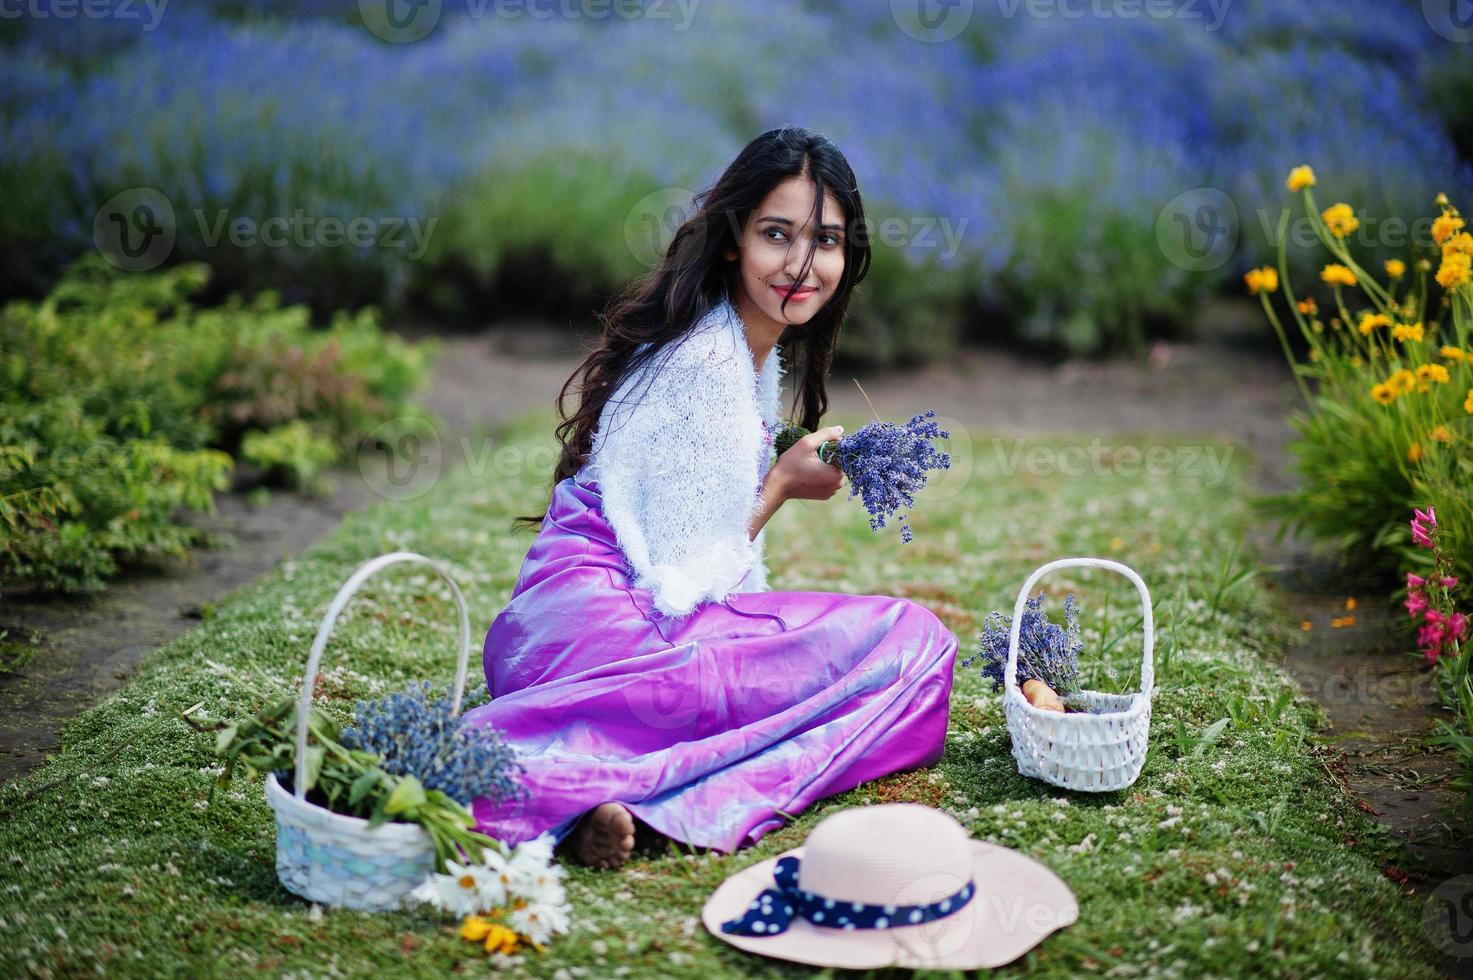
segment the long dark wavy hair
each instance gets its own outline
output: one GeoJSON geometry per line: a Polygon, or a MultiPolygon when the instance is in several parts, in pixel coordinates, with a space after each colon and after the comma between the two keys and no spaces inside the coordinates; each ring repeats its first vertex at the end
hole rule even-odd
{"type": "MultiPolygon", "coordinates": [[[[816,227],[826,194],[831,192],[843,211],[845,261],[842,276],[831,299],[805,324],[785,330],[779,339],[793,383],[793,419],[805,428],[815,431],[828,408],[826,380],[853,288],[868,274],[871,259],[868,228],[855,175],[843,154],[829,138],[803,127],[786,126],[763,133],[746,146],[711,187],[694,196],[692,214],[676,230],[657,269],[633,282],[598,315],[603,330],[600,342],[563,385],[557,400],[560,458],[552,476],[552,487],[575,473],[588,458],[602,410],[622,380],[690,330],[717,303],[728,296],[737,269],[722,254],[740,249],[739,238],[749,216],[778,184],[792,176],[812,180],[817,191],[812,222],[816,227]],[[568,416],[563,403],[575,388],[579,396],[577,411],[568,416]]],[[[512,526],[537,528],[547,515],[516,516],[512,526]]],[[[796,282],[804,282],[812,263],[814,248],[811,244],[796,282]]]]}

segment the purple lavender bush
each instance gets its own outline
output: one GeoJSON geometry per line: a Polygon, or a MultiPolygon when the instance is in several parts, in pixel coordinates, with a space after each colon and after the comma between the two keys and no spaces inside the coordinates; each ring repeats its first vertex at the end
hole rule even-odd
{"type": "MultiPolygon", "coordinates": [[[[950,468],[950,455],[934,448],[931,439],[950,437],[950,433],[937,427],[934,411],[927,411],[903,425],[885,421],[872,422],[837,441],[826,441],[819,448],[820,459],[841,467],[850,483],[850,498],[859,495],[869,513],[871,530],[884,528],[887,518],[894,516],[901,524],[902,543],[909,543],[914,537],[905,516],[898,511],[913,508],[914,495],[925,487],[928,470],[950,468]]],[[[789,423],[779,434],[776,444],[779,455],[809,431],[789,423]]]]}
{"type": "MultiPolygon", "coordinates": [[[[1050,621],[1041,609],[1046,595],[1041,591],[1026,601],[1020,633],[1016,680],[1020,688],[1028,679],[1038,679],[1054,690],[1069,708],[1082,708],[1078,658],[1083,649],[1074,594],[1067,594],[1065,601],[1065,625],[1061,626],[1050,621]]],[[[1013,617],[995,610],[985,619],[978,653],[961,661],[964,667],[980,659],[982,676],[993,682],[993,691],[1003,687],[1013,617]]]]}
{"type": "Polygon", "coordinates": [[[427,790],[438,789],[464,806],[482,795],[498,803],[526,790],[512,773],[525,771],[494,729],[463,726],[459,716],[453,713],[449,689],[432,700],[430,682],[422,681],[384,698],[356,703],[353,724],[342,731],[341,742],[346,747],[380,755],[379,767],[395,776],[415,776],[427,790]]]}

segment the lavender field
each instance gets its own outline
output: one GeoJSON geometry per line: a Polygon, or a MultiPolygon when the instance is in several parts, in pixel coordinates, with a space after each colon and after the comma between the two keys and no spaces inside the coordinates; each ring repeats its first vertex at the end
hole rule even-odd
{"type": "MultiPolygon", "coordinates": [[[[480,321],[496,318],[504,276],[531,273],[557,295],[603,295],[646,268],[686,203],[756,131],[794,121],[829,134],[851,159],[877,229],[874,283],[859,299],[848,354],[882,363],[939,353],[964,340],[1014,339],[1082,353],[1137,348],[1146,337],[1183,331],[1206,295],[1236,281],[1273,238],[1284,167],[1306,161],[1327,172],[1322,192],[1382,214],[1425,215],[1439,190],[1463,200],[1473,188],[1469,141],[1473,48],[1416,3],[1361,0],[1147,4],[1091,15],[1085,5],[1000,0],[947,6],[935,24],[901,4],[828,2],[643,4],[422,3],[402,29],[391,5],[325,2],[205,3],[129,7],[131,16],[30,16],[0,19],[0,178],[9,199],[0,220],[0,278],[17,292],[40,295],[65,263],[109,236],[163,233],[168,247],[147,261],[210,260],[220,289],[273,287],[324,310],[373,303],[480,321]]],[[[1351,243],[1366,264],[1400,251],[1384,234],[1351,243]]]]}

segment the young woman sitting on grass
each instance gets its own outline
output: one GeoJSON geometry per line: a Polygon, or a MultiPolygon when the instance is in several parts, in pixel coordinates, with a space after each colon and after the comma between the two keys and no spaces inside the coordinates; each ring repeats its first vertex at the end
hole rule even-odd
{"type": "Polygon", "coordinates": [[[516,520],[539,527],[509,601],[490,626],[483,650],[492,702],[466,713],[468,723],[495,726],[525,764],[526,797],[510,803],[472,802],[478,828],[512,844],[549,831],[581,863],[610,869],[625,862],[636,842],[636,829],[727,853],[756,841],[816,800],[897,771],[934,764],[943,752],[957,639],[929,609],[902,597],[769,590],[764,559],[765,524],[786,500],[829,500],[843,485],[842,471],[818,458],[818,446],[843,430],[819,425],[828,405],[825,381],[852,290],[869,268],[862,203],[853,171],[832,141],[799,127],[767,131],[744,148],[677,231],[657,271],[637,282],[602,315],[602,343],[575,371],[558,395],[560,455],[546,513],[516,520]],[[813,432],[771,462],[782,374],[793,374],[795,418],[813,432]],[[570,417],[563,404],[577,381],[579,405],[570,417]]]}

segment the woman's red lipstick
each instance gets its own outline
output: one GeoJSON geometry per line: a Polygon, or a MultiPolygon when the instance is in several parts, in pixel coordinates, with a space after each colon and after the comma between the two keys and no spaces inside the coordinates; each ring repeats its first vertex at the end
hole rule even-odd
{"type": "Polygon", "coordinates": [[[802,301],[807,299],[814,295],[818,291],[816,287],[807,287],[795,288],[788,286],[772,286],[776,291],[785,298],[790,297],[795,301],[802,301]]]}

